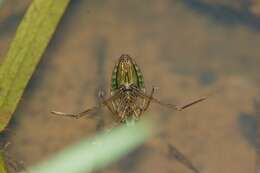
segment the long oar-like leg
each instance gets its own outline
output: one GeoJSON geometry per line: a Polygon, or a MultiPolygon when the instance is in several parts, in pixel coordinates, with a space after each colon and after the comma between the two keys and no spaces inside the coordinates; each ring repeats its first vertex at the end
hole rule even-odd
{"type": "Polygon", "coordinates": [[[198,99],[188,103],[181,106],[177,106],[177,109],[181,111],[182,110],[187,108],[193,105],[203,101],[207,99],[207,97],[202,97],[198,99]]]}
{"type": "Polygon", "coordinates": [[[185,109],[197,103],[204,101],[206,99],[208,98],[206,97],[202,97],[198,99],[195,100],[183,105],[179,106],[175,105],[162,102],[159,100],[153,97],[149,96],[148,96],[141,91],[136,88],[134,88],[135,93],[139,95],[140,97],[147,98],[149,100],[159,104],[163,106],[165,106],[172,109],[180,111],[185,109]]]}
{"type": "Polygon", "coordinates": [[[153,95],[149,96],[144,93],[138,89],[134,87],[133,86],[133,91],[140,97],[145,98],[149,100],[159,104],[163,106],[166,106],[173,109],[178,110],[176,105],[175,105],[164,103],[153,97],[153,95]]]}
{"type": "Polygon", "coordinates": [[[180,162],[190,169],[194,172],[196,173],[200,173],[200,172],[187,157],[182,154],[177,148],[172,145],[168,145],[169,149],[169,156],[172,157],[180,162]]]}
{"type": "Polygon", "coordinates": [[[153,98],[152,100],[157,103],[163,106],[165,106],[176,110],[181,111],[197,103],[204,101],[206,98],[207,97],[203,97],[199,98],[195,100],[190,102],[183,105],[178,105],[180,106],[176,105],[173,105],[168,103],[164,103],[160,101],[157,99],[153,98]]]}
{"type": "Polygon", "coordinates": [[[119,96],[120,92],[119,92],[114,95],[106,99],[103,98],[103,95],[101,95],[102,100],[100,105],[90,108],[78,113],[67,113],[55,111],[51,111],[52,114],[60,116],[65,116],[70,117],[77,118],[77,119],[87,115],[89,112],[94,111],[98,109],[103,106],[107,106],[110,111],[114,114],[114,112],[112,108],[110,107],[108,103],[119,96]]]}
{"type": "Polygon", "coordinates": [[[90,112],[98,109],[100,107],[96,106],[98,107],[93,107],[91,108],[78,113],[67,113],[55,111],[51,111],[52,114],[60,116],[65,116],[74,118],[78,118],[77,119],[82,117],[86,115],[90,112]]]}

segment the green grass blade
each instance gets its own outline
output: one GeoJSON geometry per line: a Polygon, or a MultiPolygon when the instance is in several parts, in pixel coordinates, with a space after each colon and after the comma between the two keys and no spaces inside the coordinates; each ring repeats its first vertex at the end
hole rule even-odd
{"type": "Polygon", "coordinates": [[[17,30],[15,37],[12,42],[2,65],[0,69],[0,132],[4,129],[8,123],[14,111],[31,76],[39,61],[51,38],[60,19],[64,12],[70,0],[33,0],[27,12],[17,30]]]}
{"type": "Polygon", "coordinates": [[[7,173],[7,172],[4,161],[3,153],[0,151],[0,173],[7,173]]]}
{"type": "MultiPolygon", "coordinates": [[[[3,0],[0,0],[0,8],[3,2],[3,0]]],[[[1,172],[0,171],[0,173],[1,173],[1,172]]]]}
{"type": "Polygon", "coordinates": [[[66,149],[44,163],[40,164],[28,169],[28,172],[33,173],[73,173],[92,172],[106,166],[112,162],[118,159],[141,144],[149,137],[153,134],[154,131],[152,122],[144,121],[138,123],[135,125],[127,126],[125,125],[121,127],[112,130],[112,131],[101,134],[92,139],[86,139],[75,145],[66,149]]]}

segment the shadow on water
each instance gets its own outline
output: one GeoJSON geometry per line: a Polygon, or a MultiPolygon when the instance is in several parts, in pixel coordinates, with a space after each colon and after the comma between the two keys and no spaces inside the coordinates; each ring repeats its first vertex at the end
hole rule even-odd
{"type": "Polygon", "coordinates": [[[209,16],[212,19],[217,22],[219,22],[228,26],[236,27],[233,25],[245,25],[251,28],[256,30],[260,30],[260,18],[251,13],[248,9],[248,4],[243,4],[244,8],[241,10],[236,9],[230,6],[224,5],[213,5],[203,2],[200,0],[182,0],[184,1],[180,1],[189,7],[194,11],[199,13],[200,14],[209,16]]]}
{"type": "MultiPolygon", "coordinates": [[[[96,50],[97,69],[97,87],[96,94],[98,97],[99,92],[103,92],[106,91],[107,86],[107,82],[105,72],[106,74],[105,70],[107,53],[107,43],[108,45],[106,38],[102,37],[100,38],[99,38],[97,43],[96,50]]],[[[104,120],[102,116],[98,116],[98,118],[96,130],[98,131],[104,127],[104,120]]],[[[101,115],[103,114],[101,108],[97,113],[97,115],[101,115]]],[[[97,98],[96,103],[99,104],[100,100],[98,99],[97,98]]]]}
{"type": "Polygon", "coordinates": [[[260,141],[259,125],[260,121],[259,116],[260,118],[259,112],[260,114],[260,102],[255,99],[253,101],[253,105],[254,111],[253,115],[249,114],[250,113],[241,112],[239,115],[239,123],[242,133],[250,144],[258,149],[260,146],[257,146],[256,142],[259,141],[260,141]]]}
{"type": "Polygon", "coordinates": [[[6,36],[8,34],[13,32],[17,27],[23,16],[25,12],[26,11],[22,11],[22,12],[17,13],[6,17],[5,19],[0,22],[0,36],[1,38],[6,36]]]}
{"type": "Polygon", "coordinates": [[[200,73],[198,79],[199,83],[202,85],[207,86],[213,84],[217,81],[217,74],[213,71],[209,69],[203,69],[200,73]]]}
{"type": "Polygon", "coordinates": [[[252,115],[244,112],[240,112],[239,115],[238,119],[240,128],[243,136],[244,136],[250,145],[255,146],[256,134],[256,130],[257,126],[255,117],[252,115]]]}

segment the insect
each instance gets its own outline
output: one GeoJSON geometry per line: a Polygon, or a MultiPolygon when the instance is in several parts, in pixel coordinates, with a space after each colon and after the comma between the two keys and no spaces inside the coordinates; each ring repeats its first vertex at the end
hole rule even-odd
{"type": "Polygon", "coordinates": [[[106,106],[109,110],[114,116],[119,123],[125,123],[129,120],[139,120],[141,116],[149,107],[151,102],[153,102],[172,109],[179,111],[183,110],[189,107],[206,99],[206,97],[203,97],[196,100],[188,103],[182,106],[178,106],[162,102],[154,97],[155,88],[153,87],[151,92],[147,96],[146,92],[143,75],[139,67],[136,63],[133,58],[126,54],[121,55],[117,64],[116,64],[112,73],[111,85],[110,92],[111,96],[107,98],[104,97],[104,94],[100,94],[101,100],[101,104],[97,106],[90,108],[78,113],[66,113],[54,111],[50,112],[56,115],[67,116],[76,118],[80,118],[86,115],[90,112],[100,108],[102,106],[106,106]]]}
{"type": "MultiPolygon", "coordinates": [[[[100,93],[101,100],[101,104],[97,106],[90,108],[78,113],[67,113],[52,111],[52,113],[56,115],[67,116],[75,118],[80,118],[95,110],[100,108],[102,106],[106,106],[109,110],[114,116],[118,122],[123,123],[127,123],[129,119],[136,121],[140,119],[141,115],[147,110],[152,102],[159,104],[178,111],[181,111],[189,107],[206,99],[206,97],[203,97],[190,102],[182,106],[178,106],[162,102],[154,97],[155,88],[153,87],[151,92],[147,95],[144,83],[144,79],[141,71],[139,67],[133,59],[127,54],[123,54],[119,59],[118,63],[116,64],[112,73],[111,85],[110,92],[111,96],[107,98],[104,97],[104,94],[100,93]]],[[[170,156],[175,158],[192,170],[196,173],[200,173],[187,158],[173,146],[169,145],[170,156]]]]}

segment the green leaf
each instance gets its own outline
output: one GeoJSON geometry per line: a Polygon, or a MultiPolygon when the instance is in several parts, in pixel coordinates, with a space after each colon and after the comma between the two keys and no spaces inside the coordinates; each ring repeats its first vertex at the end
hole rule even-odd
{"type": "Polygon", "coordinates": [[[143,143],[148,138],[155,132],[154,125],[151,121],[143,121],[142,121],[130,126],[126,126],[126,125],[98,135],[92,139],[87,139],[83,140],[77,144],[64,150],[45,162],[28,169],[28,172],[33,173],[73,173],[92,172],[101,168],[103,168],[126,154],[143,143]]]}
{"type": "Polygon", "coordinates": [[[11,117],[14,112],[19,101],[28,82],[32,75],[54,32],[56,27],[66,8],[70,0],[33,0],[22,21],[17,30],[15,37],[12,42],[2,65],[0,69],[0,131],[2,131],[7,125],[11,117]]]}
{"type": "Polygon", "coordinates": [[[7,172],[4,160],[3,154],[4,153],[0,151],[0,173],[7,173],[7,172]]]}

